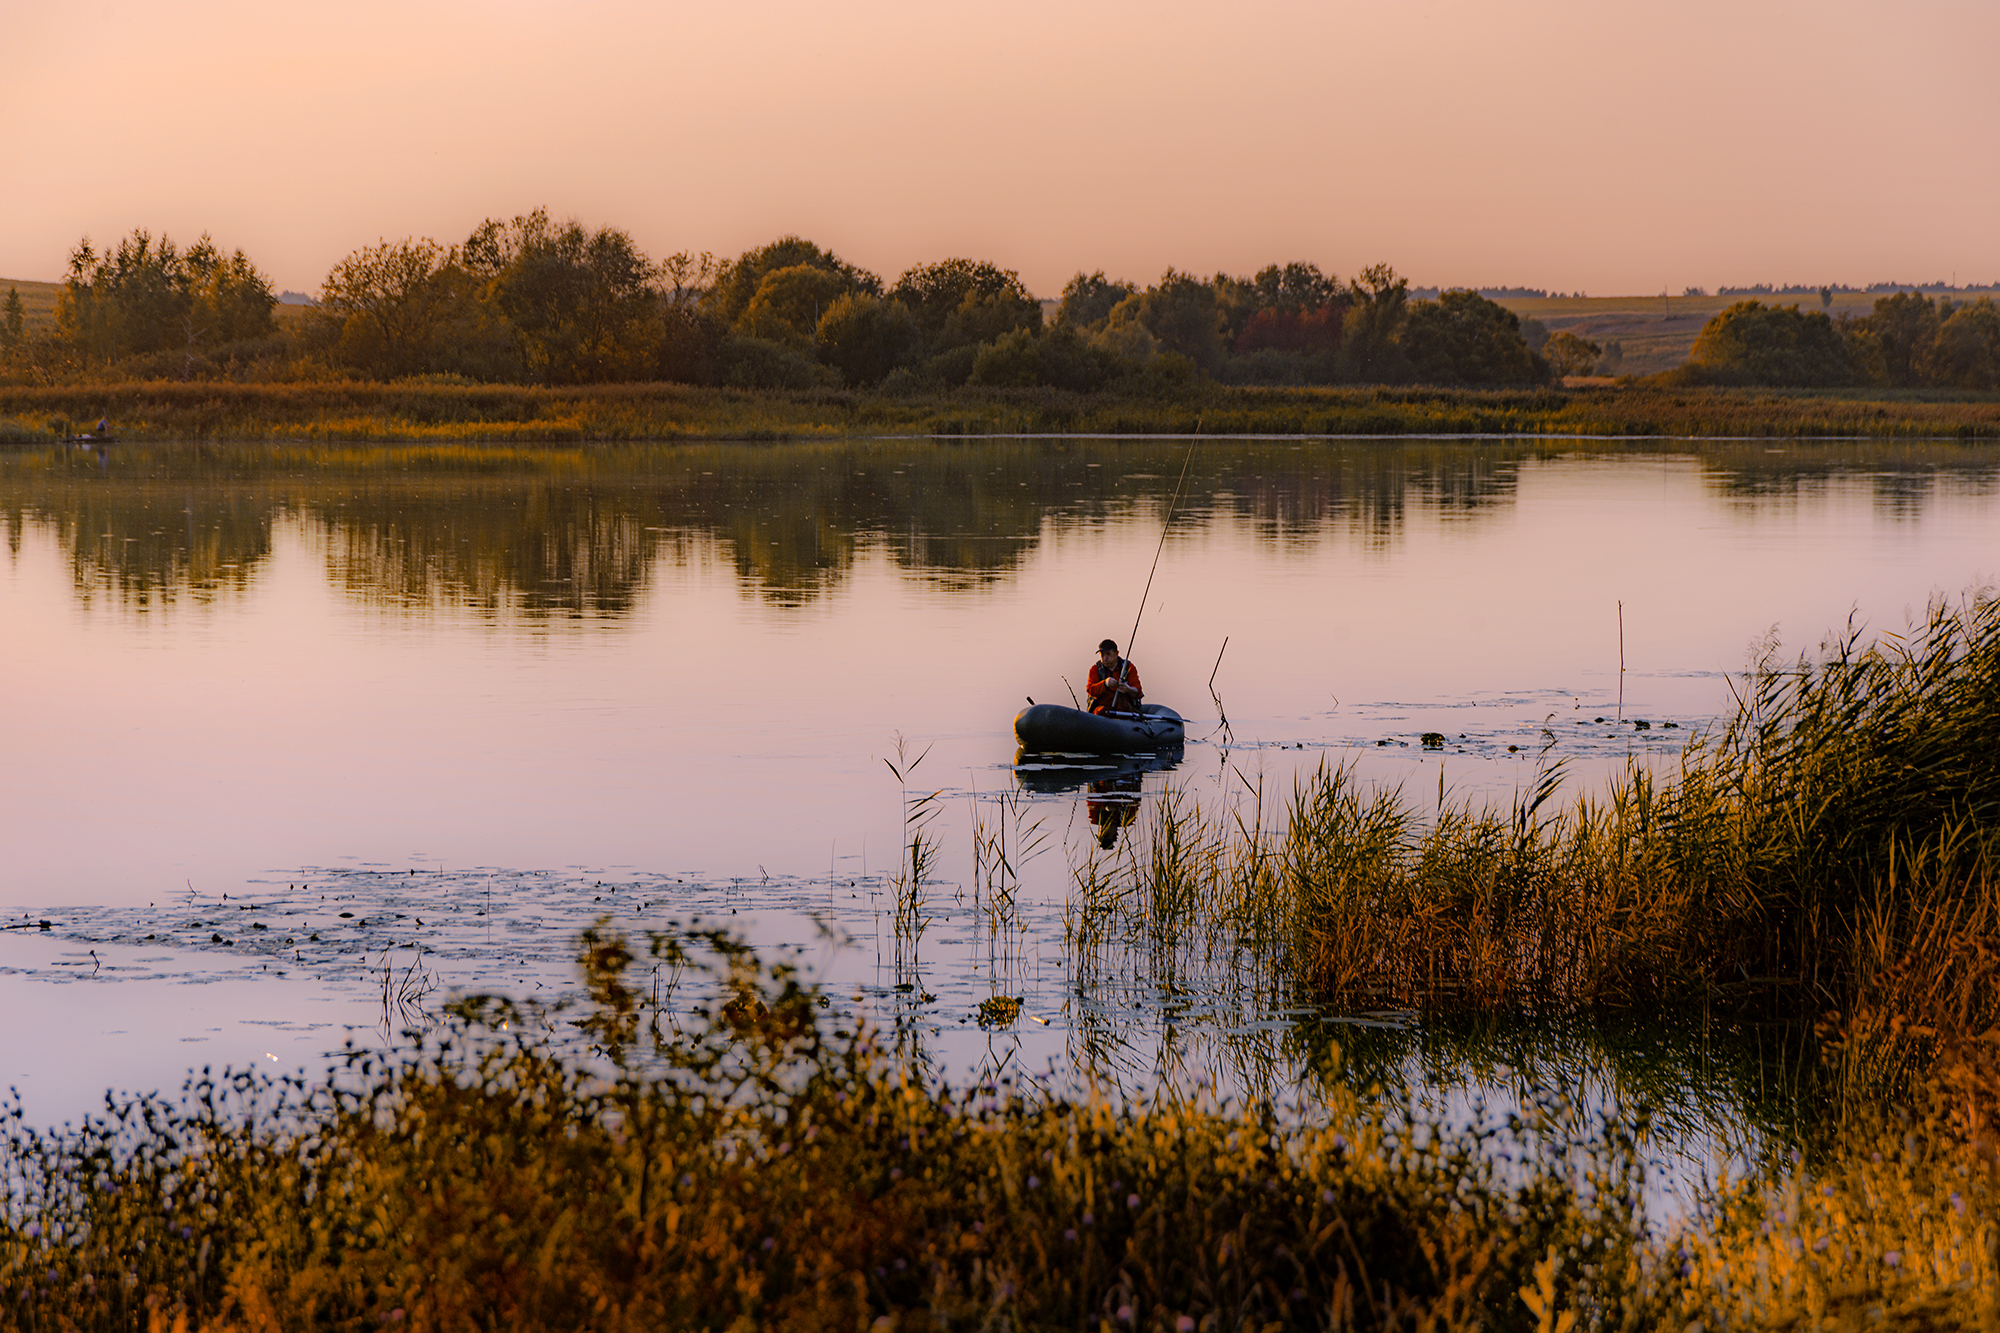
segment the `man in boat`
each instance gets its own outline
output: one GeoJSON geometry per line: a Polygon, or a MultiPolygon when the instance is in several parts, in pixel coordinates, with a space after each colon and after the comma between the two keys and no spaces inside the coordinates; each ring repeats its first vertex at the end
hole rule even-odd
{"type": "Polygon", "coordinates": [[[1092,713],[1136,712],[1144,693],[1134,665],[1119,656],[1116,642],[1107,638],[1100,643],[1098,660],[1090,669],[1086,690],[1092,713]]]}

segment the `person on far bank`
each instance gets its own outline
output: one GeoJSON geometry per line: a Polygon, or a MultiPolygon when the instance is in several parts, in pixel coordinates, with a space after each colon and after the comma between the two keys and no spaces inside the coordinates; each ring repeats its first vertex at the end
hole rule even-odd
{"type": "Polygon", "coordinates": [[[1143,692],[1135,666],[1119,656],[1115,641],[1106,638],[1100,643],[1098,660],[1090,669],[1086,690],[1092,713],[1138,712],[1143,692]]]}

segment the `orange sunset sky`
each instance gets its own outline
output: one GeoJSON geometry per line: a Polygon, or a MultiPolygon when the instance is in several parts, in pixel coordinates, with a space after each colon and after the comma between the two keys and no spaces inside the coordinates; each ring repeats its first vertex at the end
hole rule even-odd
{"type": "Polygon", "coordinates": [[[2000,280],[2000,4],[1990,0],[1457,0],[1188,3],[1079,0],[663,3],[419,0],[254,4],[230,0],[0,0],[0,276],[55,280],[80,235],[106,240],[138,226],[245,249],[279,287],[314,291],[330,265],[360,244],[412,234],[456,242],[481,220],[535,208],[626,229],[656,258],[683,248],[726,255],[793,231],[890,277],[911,263],[965,254],[1016,268],[1036,294],[1051,296],[1080,268],[1151,281],[1169,264],[1204,273],[1306,258],[1341,276],[1382,259],[1424,285],[1518,284],[1612,295],[1739,283],[2000,280]]]}

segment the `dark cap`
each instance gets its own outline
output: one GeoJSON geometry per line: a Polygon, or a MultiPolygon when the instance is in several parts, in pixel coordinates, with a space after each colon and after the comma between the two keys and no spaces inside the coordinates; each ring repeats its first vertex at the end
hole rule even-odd
{"type": "Polygon", "coordinates": [[[1117,652],[1117,644],[1112,640],[1108,638],[1099,643],[1098,652],[1117,652]]]}

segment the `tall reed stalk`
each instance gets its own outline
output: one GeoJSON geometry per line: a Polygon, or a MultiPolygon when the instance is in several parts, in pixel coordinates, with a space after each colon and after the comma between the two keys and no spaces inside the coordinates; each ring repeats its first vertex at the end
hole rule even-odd
{"type": "Polygon", "coordinates": [[[2000,986],[1989,985],[2000,950],[2000,598],[1982,591],[1957,604],[1935,603],[1911,632],[1866,639],[1852,624],[1813,657],[1782,664],[1767,650],[1751,666],[1734,715],[1688,747],[1676,772],[1661,777],[1634,763],[1604,794],[1562,799],[1562,766],[1544,768],[1509,808],[1446,804],[1422,813],[1397,791],[1365,788],[1350,764],[1325,764],[1297,782],[1277,834],[1255,817],[1219,824],[1170,796],[1123,865],[1086,867],[1078,917],[1089,941],[1138,940],[1170,956],[1198,938],[1207,951],[1235,949],[1297,998],[1353,1004],[1540,1011],[1688,1003],[1854,1027],[1857,1077],[1905,1078],[1944,1032],[2000,1032],[2000,986]]]}

